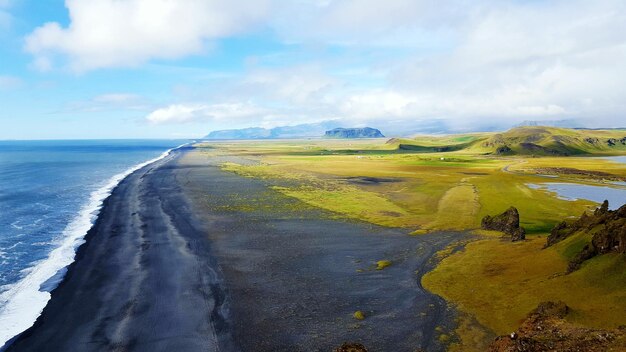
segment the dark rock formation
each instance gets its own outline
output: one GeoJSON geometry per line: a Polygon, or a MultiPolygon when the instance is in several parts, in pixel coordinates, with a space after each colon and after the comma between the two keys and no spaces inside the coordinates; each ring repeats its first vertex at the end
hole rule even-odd
{"type": "Polygon", "coordinates": [[[514,352],[523,351],[528,352],[551,351],[586,351],[590,352],[611,351],[620,351],[626,349],[626,331],[623,327],[611,331],[595,329],[574,325],[564,320],[570,309],[562,302],[543,302],[532,312],[528,316],[517,331],[505,336],[498,337],[489,347],[488,352],[514,352]]]}
{"type": "Polygon", "coordinates": [[[340,347],[336,348],[334,352],[367,352],[367,350],[362,344],[356,343],[343,343],[340,347]]]}
{"type": "Polygon", "coordinates": [[[614,211],[609,210],[609,202],[605,200],[601,206],[595,210],[593,214],[583,213],[580,218],[570,223],[566,222],[562,222],[554,227],[547,239],[546,248],[565,239],[574,234],[581,232],[593,233],[592,239],[570,262],[568,268],[570,272],[578,269],[583,262],[595,256],[611,252],[626,253],[626,205],[625,205],[614,211]]]}
{"type": "Polygon", "coordinates": [[[505,155],[513,153],[513,151],[509,146],[505,145],[497,148],[495,154],[498,155],[505,155]]]}
{"type": "Polygon", "coordinates": [[[512,241],[525,240],[525,229],[519,226],[519,212],[515,207],[511,207],[503,213],[499,215],[492,217],[488,215],[483,218],[481,222],[481,229],[492,230],[503,232],[511,236],[512,241]]]}
{"type": "Polygon", "coordinates": [[[610,146],[614,146],[618,144],[626,145],[626,137],[624,137],[620,139],[615,138],[611,138],[607,139],[607,145],[610,146]]]}
{"type": "Polygon", "coordinates": [[[366,127],[364,128],[336,128],[325,132],[325,137],[330,138],[382,138],[385,136],[377,129],[366,127]]]}

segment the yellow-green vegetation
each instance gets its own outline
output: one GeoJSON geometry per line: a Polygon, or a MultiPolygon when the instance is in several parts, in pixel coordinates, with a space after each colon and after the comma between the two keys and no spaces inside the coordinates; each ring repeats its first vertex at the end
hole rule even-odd
{"type": "Polygon", "coordinates": [[[468,149],[475,152],[526,155],[571,155],[605,153],[613,153],[626,150],[626,140],[622,140],[626,135],[623,130],[579,130],[550,127],[539,126],[535,127],[518,127],[502,133],[487,135],[474,141],[468,149]]]}
{"type": "Polygon", "coordinates": [[[534,127],[518,127],[502,133],[479,133],[445,136],[419,136],[409,139],[392,139],[388,143],[401,150],[420,152],[460,152],[482,154],[545,156],[556,155],[562,156],[567,155],[623,153],[626,149],[626,133],[622,130],[579,130],[540,126],[534,127]]]}
{"type": "Polygon", "coordinates": [[[427,229],[458,230],[473,228],[478,225],[476,216],[480,208],[476,186],[465,182],[462,183],[447,190],[445,194],[439,200],[437,212],[433,222],[425,226],[427,229]]]}
{"type": "Polygon", "coordinates": [[[354,312],[353,317],[357,320],[364,320],[365,318],[365,316],[363,312],[359,310],[359,311],[354,312]]]}
{"type": "MultiPolygon", "coordinates": [[[[626,179],[626,169],[617,164],[601,158],[577,157],[540,157],[484,154],[485,150],[477,150],[476,145],[498,135],[484,133],[480,134],[453,136],[421,136],[416,139],[392,139],[386,142],[377,140],[304,140],[300,141],[226,142],[213,143],[204,152],[215,155],[234,155],[241,159],[223,163],[223,169],[246,176],[264,179],[279,192],[307,203],[330,211],[338,216],[363,220],[379,225],[410,228],[415,235],[439,230],[464,230],[477,228],[485,215],[500,213],[512,205],[520,210],[522,224],[529,233],[544,233],[564,218],[579,214],[595,204],[582,200],[572,202],[560,199],[542,189],[530,189],[527,184],[551,181],[536,174],[546,174],[546,168],[556,165],[569,170],[552,170],[569,182],[603,182],[594,173],[605,173],[626,179]],[[447,152],[400,150],[398,146],[411,143],[436,148],[462,145],[464,149],[447,152]],[[581,170],[589,174],[571,173],[570,169],[581,170]]],[[[560,136],[572,136],[602,140],[615,137],[618,145],[612,151],[621,151],[618,136],[626,135],[626,131],[583,131],[547,128],[543,128],[549,135],[535,138],[537,142],[560,136]]],[[[535,128],[513,130],[502,134],[507,141],[526,139],[535,128]]]]}
{"type": "MultiPolygon", "coordinates": [[[[543,300],[564,301],[573,309],[569,317],[572,322],[600,328],[614,328],[626,322],[626,273],[623,269],[626,264],[626,256],[615,254],[601,256],[591,259],[578,271],[565,275],[568,261],[580,247],[583,240],[588,240],[588,234],[578,234],[544,250],[545,238],[536,237],[524,242],[512,243],[490,238],[468,244],[464,250],[451,255],[445,259],[431,272],[424,276],[422,282],[426,288],[457,304],[459,309],[472,315],[481,324],[499,334],[504,334],[515,330],[523,318],[543,300]]],[[[472,339],[475,332],[460,332],[461,338],[472,339]]]]}
{"type": "Polygon", "coordinates": [[[382,270],[392,265],[392,262],[388,260],[380,260],[376,262],[376,270],[382,270]]]}
{"type": "Polygon", "coordinates": [[[399,222],[403,222],[407,224],[415,223],[408,213],[403,209],[394,204],[384,197],[376,193],[361,190],[356,187],[345,186],[333,187],[330,183],[322,187],[303,186],[295,188],[281,187],[275,186],[274,189],[286,195],[299,199],[304,202],[311,205],[329,210],[349,218],[353,218],[367,221],[376,224],[384,226],[394,226],[399,222]]]}
{"type": "Polygon", "coordinates": [[[454,334],[456,338],[454,342],[447,346],[447,352],[482,352],[486,350],[488,346],[492,341],[492,336],[479,324],[476,321],[472,316],[461,311],[456,319],[457,327],[454,334]]]}

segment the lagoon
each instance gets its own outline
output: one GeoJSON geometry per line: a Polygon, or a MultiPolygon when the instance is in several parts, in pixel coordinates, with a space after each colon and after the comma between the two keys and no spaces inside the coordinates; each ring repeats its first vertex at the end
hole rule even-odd
{"type": "Polygon", "coordinates": [[[626,188],[605,186],[600,186],[580,184],[570,183],[541,183],[539,184],[528,184],[528,187],[535,189],[540,189],[556,193],[559,198],[572,201],[580,199],[584,199],[599,203],[601,203],[605,200],[609,200],[609,208],[613,210],[618,208],[626,203],[626,188]]]}

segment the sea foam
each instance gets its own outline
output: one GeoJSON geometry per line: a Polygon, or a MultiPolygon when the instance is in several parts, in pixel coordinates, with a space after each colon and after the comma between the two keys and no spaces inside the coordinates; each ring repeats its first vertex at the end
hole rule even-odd
{"type": "Polygon", "coordinates": [[[45,307],[51,296],[50,291],[56,287],[61,282],[69,265],[73,262],[77,248],[85,242],[84,237],[94,224],[100,212],[104,201],[121,181],[129,175],[142,168],[166,157],[174,150],[183,147],[186,143],[178,147],[169,149],[158,157],[136,165],[109,179],[104,186],[91,193],[88,201],[81,209],[78,214],[65,228],[58,247],[51,251],[48,257],[29,269],[24,278],[14,284],[8,285],[0,295],[0,338],[0,349],[10,340],[32,326],[45,307]]]}

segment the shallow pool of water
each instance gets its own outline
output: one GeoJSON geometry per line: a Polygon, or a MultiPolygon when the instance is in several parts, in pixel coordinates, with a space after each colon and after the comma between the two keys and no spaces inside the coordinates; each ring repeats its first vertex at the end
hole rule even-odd
{"type": "Polygon", "coordinates": [[[604,159],[620,163],[626,164],[626,156],[614,156],[610,157],[601,157],[604,159]]]}
{"type": "Polygon", "coordinates": [[[622,188],[605,186],[599,186],[579,184],[569,183],[542,183],[538,184],[528,184],[528,187],[535,189],[540,189],[556,193],[559,198],[572,201],[580,199],[584,199],[599,203],[601,203],[605,200],[609,200],[609,208],[614,210],[625,204],[626,204],[626,188],[622,188]]]}

